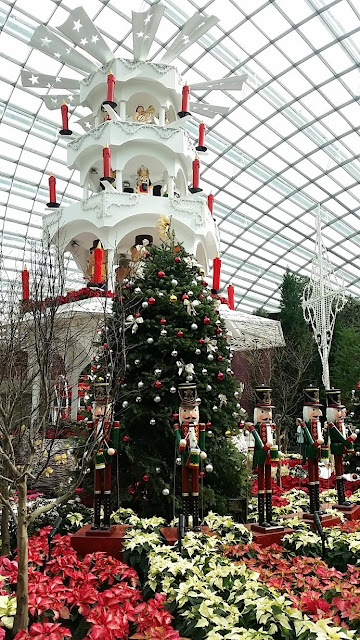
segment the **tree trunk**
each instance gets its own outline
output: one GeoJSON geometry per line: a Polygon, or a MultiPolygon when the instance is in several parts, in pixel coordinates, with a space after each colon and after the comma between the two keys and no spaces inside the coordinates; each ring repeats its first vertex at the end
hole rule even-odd
{"type": "Polygon", "coordinates": [[[17,587],[16,591],[17,609],[14,621],[13,634],[15,636],[17,632],[28,627],[28,555],[27,504],[26,500],[27,494],[27,480],[25,475],[19,482],[18,487],[18,526],[17,530],[18,564],[17,587]]]}
{"type": "MultiPolygon", "coordinates": [[[[4,503],[1,509],[1,529],[0,533],[1,537],[1,541],[0,554],[4,556],[8,556],[10,552],[10,545],[9,522],[9,509],[4,503]]],[[[6,481],[2,481],[0,490],[4,498],[8,500],[9,494],[8,485],[6,481]]]]}

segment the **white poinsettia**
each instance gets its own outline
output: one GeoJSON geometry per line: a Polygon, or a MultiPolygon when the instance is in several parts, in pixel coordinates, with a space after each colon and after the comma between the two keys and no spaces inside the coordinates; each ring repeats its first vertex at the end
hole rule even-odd
{"type": "Polygon", "coordinates": [[[16,597],[5,595],[0,595],[0,620],[2,626],[8,629],[12,629],[16,612],[16,597]]]}

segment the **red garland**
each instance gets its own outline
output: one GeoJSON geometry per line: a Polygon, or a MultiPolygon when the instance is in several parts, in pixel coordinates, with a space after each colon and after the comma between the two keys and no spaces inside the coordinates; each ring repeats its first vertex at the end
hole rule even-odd
{"type": "Polygon", "coordinates": [[[69,291],[66,295],[53,298],[47,298],[42,301],[22,300],[21,304],[23,311],[28,312],[37,309],[43,309],[55,306],[59,306],[70,303],[93,298],[116,298],[117,294],[113,292],[96,288],[85,287],[77,291],[69,291]]]}

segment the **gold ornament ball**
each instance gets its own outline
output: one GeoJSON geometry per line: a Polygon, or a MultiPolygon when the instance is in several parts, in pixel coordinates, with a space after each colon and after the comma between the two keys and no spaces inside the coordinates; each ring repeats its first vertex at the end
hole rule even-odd
{"type": "Polygon", "coordinates": [[[230,430],[227,430],[225,433],[225,437],[230,438],[232,434],[230,430]]]}
{"type": "Polygon", "coordinates": [[[169,299],[170,299],[171,302],[175,303],[177,300],[177,296],[175,294],[171,294],[169,299]]]}

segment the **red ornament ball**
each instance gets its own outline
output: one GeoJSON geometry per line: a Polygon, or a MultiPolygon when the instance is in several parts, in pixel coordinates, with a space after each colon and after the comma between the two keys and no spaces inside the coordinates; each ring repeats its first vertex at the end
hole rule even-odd
{"type": "Polygon", "coordinates": [[[209,325],[211,322],[211,321],[209,317],[205,317],[203,321],[205,325],[209,325]]]}
{"type": "Polygon", "coordinates": [[[155,298],[154,297],[150,297],[149,299],[148,297],[148,302],[150,305],[154,305],[156,302],[155,298]]]}
{"type": "Polygon", "coordinates": [[[218,372],[217,377],[218,380],[223,380],[224,378],[224,374],[222,372],[218,372]]]}
{"type": "Polygon", "coordinates": [[[205,476],[205,472],[203,471],[202,470],[199,474],[199,475],[201,478],[205,476]]]}
{"type": "Polygon", "coordinates": [[[180,330],[177,332],[177,336],[180,338],[182,338],[184,334],[183,335],[183,331],[180,330]]]}
{"type": "Polygon", "coordinates": [[[180,415],[176,412],[175,411],[172,415],[172,417],[174,420],[178,420],[179,416],[180,415]]]}
{"type": "Polygon", "coordinates": [[[135,312],[135,316],[136,318],[141,317],[141,313],[137,312],[136,314],[135,312]]]}
{"type": "Polygon", "coordinates": [[[203,281],[202,284],[205,288],[206,287],[208,286],[208,283],[205,281],[203,281]]]}
{"type": "Polygon", "coordinates": [[[165,272],[163,271],[159,271],[158,274],[157,274],[159,278],[163,278],[165,276],[165,272]]]}
{"type": "Polygon", "coordinates": [[[161,325],[165,325],[167,321],[166,320],[165,318],[161,318],[160,323],[161,325]]]}
{"type": "Polygon", "coordinates": [[[218,334],[221,334],[222,332],[221,328],[218,327],[216,330],[217,335],[218,334]]]}
{"type": "Polygon", "coordinates": [[[205,296],[201,293],[201,295],[200,293],[198,297],[200,298],[198,299],[203,299],[204,297],[205,296]]]}
{"type": "Polygon", "coordinates": [[[176,256],[174,260],[176,264],[180,263],[181,262],[181,258],[178,256],[176,256]]]}
{"type": "Polygon", "coordinates": [[[104,343],[103,346],[104,349],[107,349],[108,348],[108,344],[106,343],[104,343]]]}
{"type": "Polygon", "coordinates": [[[130,437],[127,435],[126,434],[123,438],[124,443],[125,442],[129,442],[130,441],[130,437]]]}
{"type": "Polygon", "coordinates": [[[183,302],[184,300],[188,300],[189,298],[190,297],[186,294],[183,294],[182,298],[183,302]]]}
{"type": "Polygon", "coordinates": [[[205,339],[204,338],[200,338],[198,342],[200,343],[198,344],[202,344],[201,345],[205,343],[205,339]]]}
{"type": "Polygon", "coordinates": [[[155,388],[159,389],[160,387],[161,389],[162,385],[161,381],[157,380],[156,381],[154,384],[155,388]]]}
{"type": "Polygon", "coordinates": [[[144,482],[148,482],[150,478],[148,475],[144,475],[143,478],[143,480],[144,482]]]}
{"type": "Polygon", "coordinates": [[[91,369],[93,370],[91,371],[96,371],[97,369],[97,365],[92,365],[91,369]]]}
{"type": "Polygon", "coordinates": [[[207,421],[206,423],[206,427],[209,428],[211,428],[212,424],[210,421],[207,421]]]}
{"type": "Polygon", "coordinates": [[[217,358],[218,361],[222,361],[222,356],[220,355],[218,355],[217,358]]]}

